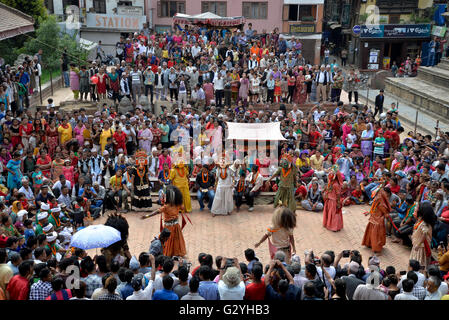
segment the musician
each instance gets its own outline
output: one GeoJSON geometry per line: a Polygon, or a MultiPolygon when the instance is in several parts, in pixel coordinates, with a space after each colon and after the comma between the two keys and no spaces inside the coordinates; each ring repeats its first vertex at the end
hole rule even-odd
{"type": "Polygon", "coordinates": [[[208,197],[208,209],[211,210],[213,201],[215,196],[214,185],[215,187],[215,179],[214,175],[210,174],[209,170],[208,170],[207,166],[203,166],[199,172],[196,177],[196,184],[198,188],[197,195],[198,200],[200,207],[200,211],[204,211],[204,205],[203,201],[206,196],[208,197]]]}
{"type": "Polygon", "coordinates": [[[248,186],[246,190],[245,196],[247,203],[249,207],[248,211],[252,212],[254,209],[254,201],[255,197],[259,195],[264,181],[263,176],[260,174],[258,165],[253,164],[251,171],[246,178],[247,184],[248,186]]]}
{"type": "Polygon", "coordinates": [[[158,203],[159,205],[163,205],[165,197],[165,191],[167,186],[171,184],[170,175],[169,163],[163,163],[163,168],[159,173],[158,177],[159,183],[161,187],[158,193],[159,198],[158,203]]]}
{"type": "Polygon", "coordinates": [[[245,195],[247,187],[246,177],[246,173],[244,171],[240,173],[240,176],[238,180],[236,180],[234,192],[234,197],[236,205],[236,207],[237,213],[240,209],[240,205],[241,206],[243,202],[243,198],[245,195]]]}

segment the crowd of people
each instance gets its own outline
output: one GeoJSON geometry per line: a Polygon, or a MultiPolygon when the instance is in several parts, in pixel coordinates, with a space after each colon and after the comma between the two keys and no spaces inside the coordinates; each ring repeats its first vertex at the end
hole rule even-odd
{"type": "Polygon", "coordinates": [[[1,144],[0,151],[0,212],[0,298],[14,300],[66,300],[71,299],[126,300],[213,300],[241,299],[254,300],[381,299],[447,299],[449,208],[449,132],[438,131],[436,137],[410,132],[405,134],[394,105],[384,113],[381,92],[374,109],[358,104],[357,73],[351,69],[345,75],[335,61],[330,65],[312,66],[302,55],[302,43],[297,39],[286,39],[276,31],[259,34],[249,25],[247,30],[215,30],[195,27],[157,34],[146,29],[119,41],[116,46],[117,66],[109,67],[99,61],[78,65],[63,56],[68,82],[76,99],[98,101],[99,110],[91,115],[83,108],[69,112],[58,111],[50,98],[46,110],[14,107],[9,94],[3,93],[0,103],[1,144]],[[270,227],[254,248],[268,240],[271,260],[261,264],[251,248],[245,251],[246,263],[240,262],[235,258],[200,254],[198,267],[190,271],[191,263],[184,258],[188,250],[182,232],[192,210],[191,192],[196,193],[201,212],[208,206],[212,216],[232,214],[246,204],[252,213],[262,192],[274,192],[274,212],[270,227]],[[319,257],[307,251],[302,267],[295,246],[296,208],[323,213],[323,227],[336,233],[343,228],[343,206],[370,204],[368,225],[361,243],[375,251],[364,268],[359,250],[337,253],[328,250],[319,257]],[[105,224],[121,230],[122,240],[92,258],[82,249],[70,247],[71,236],[110,210],[125,212],[145,210],[144,218],[161,214],[161,232],[151,243],[149,250],[133,257],[127,245],[129,230],[125,216],[110,213],[105,224]],[[249,144],[223,155],[219,147],[225,138],[226,122],[261,123],[279,122],[284,139],[277,149],[261,150],[249,144]],[[400,266],[381,266],[379,257],[388,237],[411,248],[409,272],[395,270],[400,266]],[[72,265],[80,269],[81,281],[73,288],[66,283],[72,265]],[[133,111],[122,113],[115,107],[125,95],[134,103],[133,111]],[[345,106],[340,95],[345,84],[350,104],[354,93],[355,103],[345,106]],[[143,108],[139,101],[149,93],[150,109],[143,108]],[[156,113],[155,101],[163,101],[162,111],[156,113]],[[341,258],[349,258],[346,264],[340,263],[341,258]],[[153,198],[159,207],[154,211],[153,198]]]}

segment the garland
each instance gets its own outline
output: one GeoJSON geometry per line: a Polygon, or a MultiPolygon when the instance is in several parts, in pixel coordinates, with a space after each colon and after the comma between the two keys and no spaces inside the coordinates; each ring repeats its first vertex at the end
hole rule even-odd
{"type": "Polygon", "coordinates": [[[288,171],[286,173],[284,168],[282,168],[282,175],[285,179],[290,173],[292,168],[290,167],[288,171]]]}
{"type": "Polygon", "coordinates": [[[422,219],[417,223],[415,224],[413,229],[415,230],[418,229],[421,224],[422,224],[423,220],[422,219]]]}
{"type": "Polygon", "coordinates": [[[237,190],[239,193],[243,191],[244,189],[244,181],[240,180],[239,181],[238,185],[237,190]]]}
{"type": "Polygon", "coordinates": [[[224,171],[224,176],[223,174],[223,170],[224,169],[220,168],[220,176],[224,181],[227,177],[227,166],[224,171]]]}
{"type": "Polygon", "coordinates": [[[209,178],[209,173],[205,174],[207,175],[207,179],[205,181],[204,176],[204,172],[202,172],[202,179],[203,183],[207,183],[209,178]]]}
{"type": "Polygon", "coordinates": [[[180,172],[178,167],[176,167],[176,169],[178,173],[178,174],[182,179],[185,175],[185,170],[181,170],[183,171],[182,174],[180,172]]]}
{"type": "Polygon", "coordinates": [[[170,172],[169,170],[167,175],[165,175],[165,171],[164,169],[163,174],[164,180],[168,181],[170,176],[170,172]]]}
{"type": "Polygon", "coordinates": [[[251,182],[252,185],[254,185],[258,177],[259,173],[258,171],[255,176],[253,178],[251,182]]]}
{"type": "Polygon", "coordinates": [[[57,220],[53,214],[52,212],[51,215],[51,216],[55,222],[57,227],[60,227],[61,223],[60,218],[59,220],[59,216],[57,220]]]}

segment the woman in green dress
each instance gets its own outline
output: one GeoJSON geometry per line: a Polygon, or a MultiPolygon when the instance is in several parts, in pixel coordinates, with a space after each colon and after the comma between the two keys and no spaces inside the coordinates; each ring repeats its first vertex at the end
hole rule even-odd
{"type": "Polygon", "coordinates": [[[274,174],[268,179],[266,183],[269,184],[273,178],[279,176],[278,190],[277,190],[274,201],[274,208],[278,207],[279,205],[283,205],[287,207],[294,213],[296,210],[296,201],[294,195],[295,188],[296,184],[297,174],[297,170],[296,166],[292,165],[292,161],[285,157],[281,159],[280,166],[274,174]]]}

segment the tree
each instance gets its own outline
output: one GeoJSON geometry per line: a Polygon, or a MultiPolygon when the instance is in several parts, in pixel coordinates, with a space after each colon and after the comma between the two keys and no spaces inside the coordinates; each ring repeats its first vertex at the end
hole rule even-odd
{"type": "Polygon", "coordinates": [[[44,18],[44,19],[48,16],[46,6],[45,8],[44,0],[0,0],[3,3],[24,13],[31,16],[37,24],[40,18],[44,18]]]}
{"type": "Polygon", "coordinates": [[[76,38],[76,34],[72,36],[61,32],[61,30],[54,16],[50,16],[45,20],[40,19],[39,23],[40,25],[36,32],[36,37],[32,38],[25,42],[23,48],[16,50],[16,54],[24,53],[32,55],[36,54],[40,48],[43,50],[42,60],[44,68],[49,68],[53,70],[58,69],[60,65],[60,58],[65,48],[67,49],[67,53],[70,61],[76,63],[77,65],[85,63],[87,59],[88,53],[86,50],[82,49],[76,38]]]}

